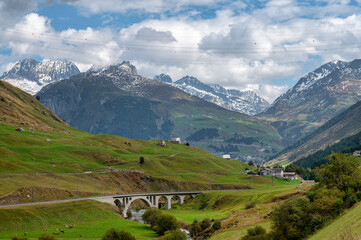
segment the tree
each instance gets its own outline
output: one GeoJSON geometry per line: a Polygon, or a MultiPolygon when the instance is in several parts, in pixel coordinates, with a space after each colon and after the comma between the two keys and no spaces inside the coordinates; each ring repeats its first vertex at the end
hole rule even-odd
{"type": "Polygon", "coordinates": [[[37,94],[36,98],[39,102],[40,100],[40,96],[38,95],[37,94]]]}
{"type": "Polygon", "coordinates": [[[171,215],[165,214],[163,214],[158,218],[155,229],[158,234],[160,235],[164,235],[165,232],[168,231],[179,229],[180,226],[175,217],[171,215]]]}
{"type": "Polygon", "coordinates": [[[151,225],[151,227],[157,226],[156,225],[158,219],[162,214],[162,213],[159,209],[155,208],[148,207],[142,216],[143,221],[151,225]]]}
{"type": "Polygon", "coordinates": [[[254,166],[254,163],[251,159],[248,163],[249,166],[254,166]]]}
{"type": "Polygon", "coordinates": [[[355,191],[360,191],[361,187],[361,178],[360,161],[357,157],[339,153],[333,153],[332,155],[327,157],[328,164],[324,164],[319,168],[316,169],[316,171],[319,175],[320,183],[328,188],[337,187],[340,191],[346,192],[350,188],[355,191]]]}
{"type": "Polygon", "coordinates": [[[212,227],[214,230],[219,230],[221,227],[221,221],[217,220],[216,223],[215,221],[212,227]]]}
{"type": "Polygon", "coordinates": [[[272,230],[271,234],[273,239],[284,240],[296,240],[301,239],[315,229],[308,229],[314,219],[312,212],[313,208],[308,198],[299,198],[295,197],[287,200],[281,204],[277,207],[275,209],[272,215],[272,230]]]}
{"type": "Polygon", "coordinates": [[[136,238],[129,233],[124,231],[120,231],[116,229],[112,228],[108,230],[102,238],[102,240],[136,240],[136,238]]]}
{"type": "Polygon", "coordinates": [[[165,232],[165,235],[159,239],[163,240],[185,240],[187,239],[187,235],[183,232],[180,230],[172,230],[174,231],[169,231],[165,232]]]}
{"type": "Polygon", "coordinates": [[[145,160],[143,156],[141,156],[140,159],[140,164],[144,164],[145,160]]]}

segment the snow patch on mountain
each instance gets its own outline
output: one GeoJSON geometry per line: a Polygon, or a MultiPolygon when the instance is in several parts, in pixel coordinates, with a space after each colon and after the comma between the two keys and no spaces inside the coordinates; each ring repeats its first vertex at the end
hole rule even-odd
{"type": "Polygon", "coordinates": [[[230,110],[248,114],[250,115],[254,115],[263,111],[269,104],[267,101],[260,97],[255,93],[251,91],[242,91],[234,89],[227,89],[217,84],[206,84],[200,81],[196,78],[191,76],[186,76],[180,79],[175,82],[173,82],[169,76],[164,74],[161,74],[154,77],[154,80],[165,82],[188,93],[188,94],[196,96],[205,100],[216,104],[230,110]]]}
{"type": "Polygon", "coordinates": [[[33,95],[40,91],[42,87],[59,80],[63,79],[68,78],[81,72],[73,62],[65,60],[61,61],[47,61],[39,62],[33,59],[26,59],[16,63],[13,68],[3,74],[0,79],[9,83],[33,95]]]}

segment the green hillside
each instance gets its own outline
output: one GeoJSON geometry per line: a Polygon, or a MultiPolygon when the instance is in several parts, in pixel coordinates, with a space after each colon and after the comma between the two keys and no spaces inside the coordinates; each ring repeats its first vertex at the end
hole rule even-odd
{"type": "Polygon", "coordinates": [[[279,153],[272,159],[266,164],[270,165],[281,164],[285,164],[296,161],[307,156],[324,149],[328,146],[336,143],[343,139],[356,134],[361,131],[361,126],[359,120],[361,117],[361,102],[358,102],[340,114],[330,120],[311,134],[304,138],[298,141],[294,144],[288,147],[279,153]]]}
{"type": "Polygon", "coordinates": [[[0,208],[0,239],[9,239],[14,236],[23,237],[25,231],[27,239],[36,239],[44,233],[52,235],[52,233],[60,233],[55,229],[61,229],[66,232],[56,237],[63,239],[99,239],[103,236],[107,229],[112,228],[123,229],[133,234],[138,239],[153,239],[158,236],[150,227],[140,223],[123,219],[119,215],[110,205],[90,200],[77,201],[66,203],[50,204],[29,206],[25,206],[14,208],[0,208]],[[65,225],[75,225],[73,229],[68,229],[65,225]]]}
{"type": "Polygon", "coordinates": [[[361,202],[355,206],[323,228],[307,239],[312,240],[321,240],[326,239],[330,240],[347,239],[361,239],[361,224],[360,226],[361,218],[361,202]]]}

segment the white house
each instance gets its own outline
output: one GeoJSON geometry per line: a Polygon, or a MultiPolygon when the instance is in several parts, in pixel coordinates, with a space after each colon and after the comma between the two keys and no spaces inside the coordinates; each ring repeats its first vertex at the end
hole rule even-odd
{"type": "Polygon", "coordinates": [[[179,137],[175,138],[171,138],[170,142],[174,143],[181,144],[181,138],[179,137]]]}
{"type": "Polygon", "coordinates": [[[222,156],[222,158],[227,159],[231,159],[231,156],[228,154],[226,154],[222,156]]]}
{"type": "Polygon", "coordinates": [[[259,173],[260,175],[271,176],[280,178],[284,177],[284,173],[282,168],[261,168],[259,169],[259,173]]]}

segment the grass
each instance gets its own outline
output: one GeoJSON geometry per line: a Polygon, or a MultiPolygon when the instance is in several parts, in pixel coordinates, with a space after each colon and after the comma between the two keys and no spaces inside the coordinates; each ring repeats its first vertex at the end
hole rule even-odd
{"type": "Polygon", "coordinates": [[[361,239],[361,224],[360,226],[361,218],[361,203],[358,203],[357,205],[350,209],[345,213],[334,220],[328,225],[323,228],[307,239],[312,240],[319,240],[324,239],[333,240],[342,239],[346,240],[361,239]]]}
{"type": "Polygon", "coordinates": [[[188,224],[192,223],[194,219],[201,220],[205,218],[214,219],[220,219],[225,218],[236,212],[244,211],[247,204],[251,201],[256,201],[258,206],[267,203],[268,203],[278,196],[287,193],[292,193],[296,191],[295,189],[297,185],[280,185],[260,188],[258,189],[234,191],[230,192],[218,192],[206,193],[198,196],[182,205],[175,205],[169,210],[162,210],[166,213],[172,214],[178,219],[188,224]]]}
{"type": "MultiPolygon", "coordinates": [[[[247,229],[251,228],[251,227],[245,227],[245,228],[238,230],[229,231],[225,232],[222,232],[211,237],[210,240],[225,240],[223,239],[232,240],[239,240],[241,236],[243,236],[247,234],[247,229]]],[[[264,223],[259,224],[252,226],[252,227],[259,226],[263,227],[268,233],[271,227],[271,223],[270,222],[266,222],[264,223]]]]}
{"type": "Polygon", "coordinates": [[[62,229],[66,232],[56,237],[58,238],[69,239],[80,239],[80,234],[85,236],[81,238],[92,239],[98,239],[102,237],[108,228],[114,228],[127,231],[134,235],[138,239],[151,239],[157,237],[155,233],[149,226],[136,222],[122,219],[113,208],[108,205],[94,201],[88,200],[63,203],[38,205],[32,206],[26,206],[14,208],[0,208],[0,239],[9,239],[13,236],[23,236],[26,231],[28,239],[35,239],[44,233],[52,234],[57,228],[62,229]],[[68,225],[75,224],[74,229],[69,229],[65,228],[66,223],[68,225]],[[48,228],[48,232],[43,230],[48,228]]]}

